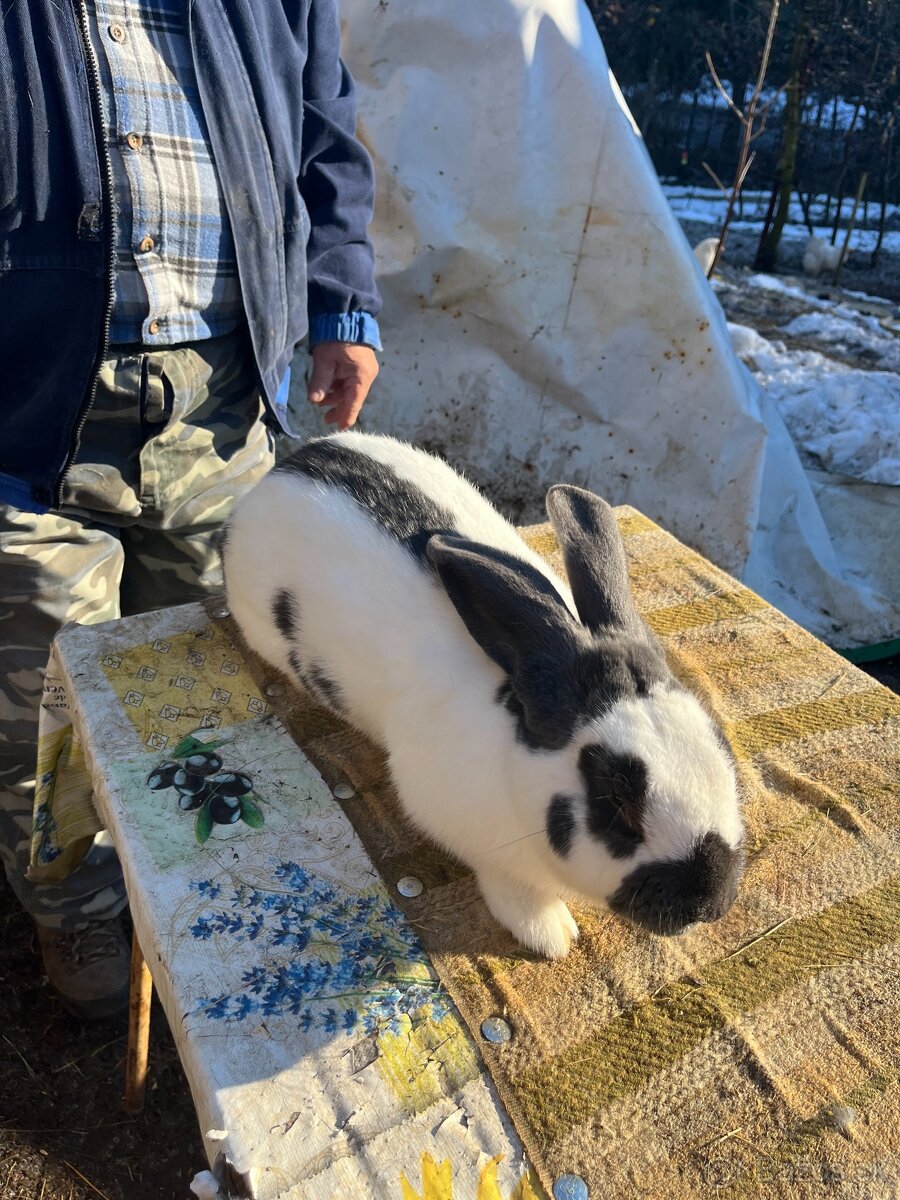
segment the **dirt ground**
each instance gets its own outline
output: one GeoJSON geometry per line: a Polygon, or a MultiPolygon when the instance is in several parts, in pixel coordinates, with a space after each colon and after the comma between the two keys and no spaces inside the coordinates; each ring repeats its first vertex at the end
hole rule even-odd
{"type": "MultiPolygon", "coordinates": [[[[789,294],[745,286],[748,269],[725,265],[716,273],[715,288],[717,298],[730,322],[751,327],[768,339],[779,341],[792,350],[812,350],[825,355],[833,360],[861,370],[885,370],[875,353],[865,349],[850,349],[833,343],[826,346],[815,339],[785,332],[784,327],[796,317],[812,312],[809,302],[789,294]]],[[[882,321],[900,316],[900,310],[895,303],[874,296],[866,300],[823,282],[811,292],[818,299],[835,301],[862,314],[874,316],[882,321]]],[[[780,276],[786,284],[796,282],[802,287],[809,283],[801,276],[780,276]]]]}
{"type": "Polygon", "coordinates": [[[122,1110],[126,1018],[87,1024],[74,1021],[56,1000],[43,973],[30,920],[21,911],[0,872],[0,1011],[4,1017],[0,1036],[0,1200],[181,1200],[188,1200],[190,1179],[207,1165],[190,1095],[163,1013],[155,1004],[151,1026],[150,1077],[144,1113],[130,1120],[122,1110]]]}

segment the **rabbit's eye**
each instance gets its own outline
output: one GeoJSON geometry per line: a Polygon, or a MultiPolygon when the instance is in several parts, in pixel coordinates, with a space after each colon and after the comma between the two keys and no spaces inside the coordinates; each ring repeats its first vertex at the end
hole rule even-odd
{"type": "Polygon", "coordinates": [[[591,835],[605,844],[614,857],[628,857],[643,840],[643,819],[647,786],[647,772],[644,763],[635,756],[615,753],[599,745],[591,745],[583,748],[579,760],[579,768],[584,779],[587,793],[587,826],[591,835]]]}

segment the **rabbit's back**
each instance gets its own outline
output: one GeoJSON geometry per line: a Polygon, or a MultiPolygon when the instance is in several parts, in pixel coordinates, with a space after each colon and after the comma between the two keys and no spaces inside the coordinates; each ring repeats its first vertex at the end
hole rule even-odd
{"type": "Polygon", "coordinates": [[[502,516],[481,492],[445,461],[425,451],[388,436],[348,432],[334,436],[311,440],[276,469],[277,473],[293,473],[343,491],[376,524],[407,549],[430,571],[424,549],[429,536],[439,532],[452,533],[525,559],[552,580],[564,595],[568,586],[524,542],[512,524],[502,516]]]}
{"type": "Polygon", "coordinates": [[[236,506],[227,530],[223,550],[229,605],[252,648],[381,741],[390,744],[393,725],[425,722],[435,705],[445,710],[447,684],[488,701],[502,674],[470,637],[434,573],[424,551],[430,537],[441,533],[465,537],[525,560],[550,579],[569,607],[573,603],[567,585],[524,543],[515,530],[477,490],[442,460],[388,437],[348,433],[312,440],[279,466],[236,506]]]}

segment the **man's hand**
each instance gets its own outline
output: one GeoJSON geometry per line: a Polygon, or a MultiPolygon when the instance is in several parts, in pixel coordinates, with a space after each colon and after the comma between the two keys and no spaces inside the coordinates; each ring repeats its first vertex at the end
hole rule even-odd
{"type": "Polygon", "coordinates": [[[355,422],[379,369],[374,351],[369,346],[336,342],[323,342],[312,348],[312,366],[308,383],[308,400],[315,405],[324,405],[327,410],[325,417],[326,423],[337,424],[341,431],[351,427],[355,422]]]}

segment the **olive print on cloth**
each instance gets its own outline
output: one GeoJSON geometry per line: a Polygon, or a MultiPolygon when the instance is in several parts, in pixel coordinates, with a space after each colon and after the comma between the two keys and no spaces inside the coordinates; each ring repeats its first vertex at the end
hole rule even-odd
{"type": "MultiPolygon", "coordinates": [[[[268,715],[269,705],[248,671],[230,627],[210,622],[205,610],[187,606],[201,614],[192,627],[179,620],[172,629],[156,622],[157,634],[130,646],[121,621],[110,624],[105,651],[93,656],[92,670],[98,666],[118,701],[118,711],[126,717],[133,736],[118,734],[122,758],[141,748],[148,754],[168,753],[156,766],[162,776],[142,765],[147,787],[163,788],[164,767],[189,756],[193,738],[198,741],[194,753],[213,753],[211,741],[220,727],[236,725],[268,715]]],[[[100,828],[92,798],[92,787],[79,739],[72,731],[70,703],[52,650],[41,708],[35,810],[29,878],[46,883],[64,877],[78,864],[100,828]]],[[[198,809],[193,818],[196,838],[202,843],[222,824],[258,828],[265,816],[250,786],[233,806],[234,781],[219,780],[214,793],[208,789],[198,805],[181,805],[182,810],[198,809]]],[[[189,791],[189,780],[179,789],[171,772],[180,802],[189,791]]],[[[127,623],[152,630],[151,623],[134,618],[127,623]]],[[[194,776],[202,773],[179,761],[180,766],[194,776]]]]}
{"type": "Polygon", "coordinates": [[[160,763],[148,774],[147,785],[154,792],[172,788],[176,792],[178,808],[185,812],[195,812],[195,838],[201,844],[208,840],[215,825],[233,826],[240,820],[252,828],[259,828],[265,820],[253,791],[253,782],[250,776],[241,771],[223,770],[223,759],[216,751],[225,741],[202,741],[192,734],[182,740],[172,752],[173,760],[160,763]]]}

